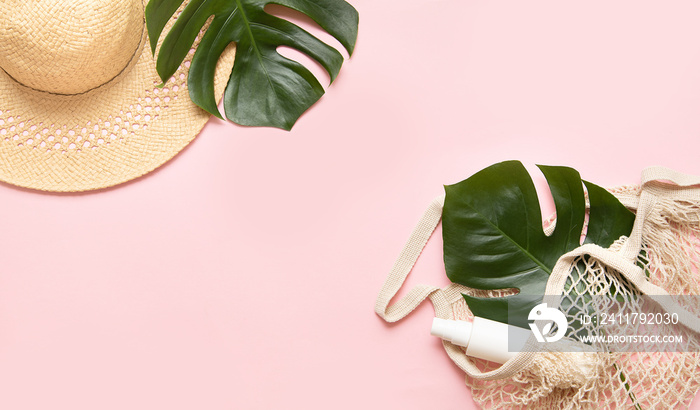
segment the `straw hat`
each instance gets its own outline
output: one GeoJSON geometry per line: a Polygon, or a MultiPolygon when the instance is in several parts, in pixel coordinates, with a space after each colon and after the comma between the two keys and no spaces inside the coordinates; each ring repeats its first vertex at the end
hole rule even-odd
{"type": "MultiPolygon", "coordinates": [[[[153,170],[174,156],[192,140],[211,116],[189,100],[186,82],[191,52],[179,70],[162,88],[148,44],[144,18],[145,0],[1,0],[0,5],[0,152],[0,180],[23,187],[51,191],[80,191],[108,187],[133,179],[153,170]]],[[[234,51],[231,47],[219,63],[215,85],[216,97],[220,99],[233,63],[234,51]]]]}

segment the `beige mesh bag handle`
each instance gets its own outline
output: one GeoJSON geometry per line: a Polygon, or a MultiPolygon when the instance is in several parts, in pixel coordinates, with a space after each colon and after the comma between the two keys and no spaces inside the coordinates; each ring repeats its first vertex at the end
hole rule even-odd
{"type": "MultiPolygon", "coordinates": [[[[685,201],[700,201],[700,177],[683,174],[663,167],[646,168],[642,174],[641,191],[636,204],[631,204],[631,198],[625,198],[623,201],[637,209],[634,226],[630,236],[619,251],[609,250],[593,244],[586,244],[562,256],[557,262],[551,274],[545,291],[545,295],[559,295],[563,292],[568,273],[574,260],[583,255],[589,255],[619,272],[643,294],[651,296],[668,296],[669,292],[648,280],[642,268],[635,263],[637,256],[642,249],[643,231],[646,223],[656,205],[664,200],[685,201]]],[[[655,301],[666,311],[678,314],[680,323],[700,334],[700,318],[688,312],[679,305],[673,302],[668,298],[656,298],[655,301]]]]}
{"type": "MultiPolygon", "coordinates": [[[[634,227],[630,237],[619,251],[608,250],[595,245],[584,245],[560,258],[549,279],[545,293],[549,295],[561,295],[572,260],[583,254],[589,254],[622,274],[643,293],[649,295],[669,295],[664,289],[649,282],[641,269],[633,262],[642,247],[642,232],[649,213],[660,200],[700,201],[700,177],[683,174],[663,167],[652,167],[644,170],[642,174],[641,193],[637,195],[623,193],[616,195],[624,205],[637,211],[634,227]]],[[[449,319],[452,312],[451,303],[460,297],[466,288],[457,284],[452,284],[443,289],[434,286],[420,285],[415,287],[399,300],[391,305],[391,299],[397,294],[441,219],[445,196],[441,195],[432,202],[414,229],[389,274],[380,292],[375,305],[375,312],[387,322],[395,322],[404,318],[428,297],[431,301],[437,317],[449,319]]],[[[523,351],[497,369],[489,371],[481,371],[464,353],[458,346],[443,340],[443,345],[451,360],[467,374],[475,379],[490,380],[513,377],[532,362],[536,353],[523,351]]],[[[678,305],[665,299],[658,302],[664,310],[679,313],[679,321],[694,331],[700,333],[700,319],[686,311],[678,305]]]]}
{"type": "MultiPolygon", "coordinates": [[[[452,284],[444,289],[427,285],[417,285],[398,301],[390,305],[391,300],[402,286],[428,241],[441,219],[445,196],[441,196],[432,201],[411,234],[388,276],[380,292],[375,305],[375,312],[387,322],[395,322],[404,318],[428,297],[432,303],[437,317],[451,319],[451,305],[454,300],[461,298],[461,294],[466,288],[457,284],[452,284]]],[[[530,352],[521,352],[502,366],[492,371],[483,372],[470,360],[459,347],[443,340],[443,345],[451,360],[466,373],[475,378],[489,380],[512,376],[529,364],[534,354],[530,352]]]]}

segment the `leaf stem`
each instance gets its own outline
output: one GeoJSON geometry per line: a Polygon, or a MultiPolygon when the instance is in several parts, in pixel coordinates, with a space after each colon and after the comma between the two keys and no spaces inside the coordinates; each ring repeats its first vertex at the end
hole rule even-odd
{"type": "Polygon", "coordinates": [[[624,386],[628,396],[632,401],[636,410],[642,410],[642,409],[637,400],[636,397],[632,391],[628,381],[627,382],[627,377],[623,371],[618,368],[617,364],[613,363],[614,368],[619,372],[619,377],[624,386]]]}

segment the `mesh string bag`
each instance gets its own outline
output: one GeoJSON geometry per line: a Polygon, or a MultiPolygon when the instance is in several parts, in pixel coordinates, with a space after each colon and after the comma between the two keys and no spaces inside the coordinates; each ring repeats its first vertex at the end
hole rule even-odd
{"type": "MultiPolygon", "coordinates": [[[[635,326],[636,333],[676,331],[680,329],[685,342],[683,351],[639,351],[632,348],[628,351],[597,350],[589,352],[537,351],[529,341],[523,350],[502,365],[466,356],[464,348],[443,340],[445,351],[453,362],[467,374],[465,380],[475,402],[483,408],[587,409],[608,408],[687,408],[700,388],[700,326],[698,298],[670,297],[670,295],[700,295],[700,178],[657,167],[644,170],[641,185],[610,190],[623,204],[636,213],[635,225],[629,238],[621,237],[608,249],[586,244],[562,256],[558,261],[547,283],[546,294],[553,306],[563,310],[580,309],[581,305],[622,301],[650,314],[676,313],[680,321],[674,328],[635,326]]],[[[444,288],[422,285],[415,287],[399,300],[391,303],[441,218],[444,195],[431,203],[393,267],[377,299],[375,312],[389,323],[401,320],[427,298],[433,303],[436,316],[445,319],[469,320],[473,318],[462,295],[502,297],[509,291],[483,291],[452,284],[444,288]]],[[[579,324],[575,331],[593,335],[600,331],[600,324],[579,324]]],[[[544,223],[546,232],[552,232],[554,218],[544,223]]],[[[611,306],[594,306],[600,312],[611,306]]]]}

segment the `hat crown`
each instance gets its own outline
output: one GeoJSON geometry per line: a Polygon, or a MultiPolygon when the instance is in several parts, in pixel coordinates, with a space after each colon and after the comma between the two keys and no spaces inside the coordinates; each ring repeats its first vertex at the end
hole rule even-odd
{"type": "Polygon", "coordinates": [[[25,86],[43,91],[60,94],[76,94],[85,92],[109,82],[125,69],[139,49],[145,26],[142,0],[3,0],[0,4],[0,67],[17,81],[25,86]]]}

